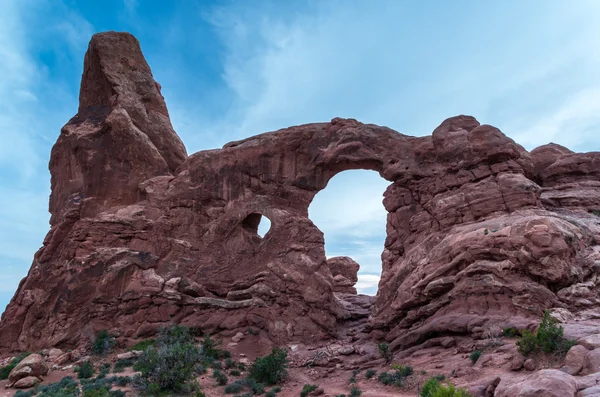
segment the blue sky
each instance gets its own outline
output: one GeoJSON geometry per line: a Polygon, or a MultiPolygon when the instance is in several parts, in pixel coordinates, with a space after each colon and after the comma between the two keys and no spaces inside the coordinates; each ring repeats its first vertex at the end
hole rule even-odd
{"type": "MultiPolygon", "coordinates": [[[[343,0],[263,1],[39,0],[0,0],[0,261],[0,311],[4,309],[48,230],[49,154],[63,124],[76,112],[83,56],[92,33],[107,30],[129,31],[137,36],[166,99],[174,126],[190,152],[223,146],[228,141],[292,125],[348,117],[387,126],[410,135],[427,135],[446,117],[467,113],[499,128],[529,149],[553,140],[580,152],[600,149],[600,1],[528,0],[481,1],[363,1],[343,0]]],[[[360,289],[374,292],[385,230],[385,214],[380,199],[387,184],[374,172],[339,173],[311,204],[310,217],[325,233],[327,255],[352,255],[361,265],[360,289]]]]}

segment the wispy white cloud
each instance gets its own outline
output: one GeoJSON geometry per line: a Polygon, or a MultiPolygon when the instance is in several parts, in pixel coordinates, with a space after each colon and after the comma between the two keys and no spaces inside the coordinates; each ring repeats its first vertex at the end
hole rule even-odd
{"type": "Polygon", "coordinates": [[[358,282],[354,285],[358,293],[362,294],[371,295],[375,295],[377,291],[378,285],[380,279],[380,275],[376,274],[364,274],[358,273],[358,282]]]}

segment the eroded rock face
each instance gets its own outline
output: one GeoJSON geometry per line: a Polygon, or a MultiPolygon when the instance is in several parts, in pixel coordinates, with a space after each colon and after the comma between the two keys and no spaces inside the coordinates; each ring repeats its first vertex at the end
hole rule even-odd
{"type": "Polygon", "coordinates": [[[357,292],[354,286],[358,280],[358,272],[360,268],[359,264],[349,257],[342,256],[340,257],[327,258],[327,264],[333,277],[333,288],[335,292],[356,294],[357,292]]]}
{"type": "Polygon", "coordinates": [[[52,227],[0,322],[0,348],[30,351],[49,346],[73,346],[87,342],[98,329],[107,329],[124,337],[146,337],[162,325],[176,322],[210,331],[233,330],[250,326],[265,329],[275,341],[303,340],[311,341],[334,336],[337,321],[352,316],[334,295],[335,277],[325,257],[323,235],[308,217],[308,205],[334,174],[350,169],[373,169],[391,183],[382,200],[388,214],[381,280],[369,329],[385,335],[393,347],[414,345],[434,336],[468,334],[482,338],[490,327],[524,327],[538,321],[544,309],[566,307],[575,312],[599,304],[598,271],[600,264],[600,218],[591,211],[600,211],[600,153],[577,154],[560,147],[528,152],[495,128],[464,115],[445,120],[430,136],[414,138],[386,128],[345,119],[293,127],[226,144],[222,149],[202,151],[187,157],[182,143],[170,126],[166,105],[133,36],[114,32],[95,35],[86,54],[78,114],[63,128],[51,156],[52,191],[50,206],[52,227]],[[271,230],[262,238],[256,233],[261,216],[271,219],[271,230]]]}

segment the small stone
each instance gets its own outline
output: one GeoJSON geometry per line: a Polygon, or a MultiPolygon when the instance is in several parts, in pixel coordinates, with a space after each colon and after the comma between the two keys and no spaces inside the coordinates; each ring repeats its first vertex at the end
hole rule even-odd
{"type": "Polygon", "coordinates": [[[232,342],[237,343],[238,343],[244,338],[244,334],[241,332],[237,332],[232,338],[232,342]]]}
{"type": "Polygon", "coordinates": [[[524,365],[523,363],[525,369],[529,371],[534,371],[536,368],[535,362],[531,359],[527,359],[526,361],[525,359],[524,365]]]}
{"type": "Polygon", "coordinates": [[[525,359],[524,358],[521,354],[516,354],[513,358],[511,362],[510,369],[512,371],[518,371],[522,369],[524,364],[525,359]]]}

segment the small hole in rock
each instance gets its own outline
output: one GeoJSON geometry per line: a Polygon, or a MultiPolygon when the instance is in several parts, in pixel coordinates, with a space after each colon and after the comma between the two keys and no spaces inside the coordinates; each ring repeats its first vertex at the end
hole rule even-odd
{"type": "Polygon", "coordinates": [[[257,235],[262,238],[267,234],[271,227],[271,223],[270,219],[263,215],[258,213],[251,213],[246,217],[242,223],[242,226],[248,231],[252,233],[257,235]]]}

